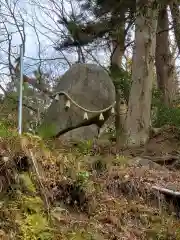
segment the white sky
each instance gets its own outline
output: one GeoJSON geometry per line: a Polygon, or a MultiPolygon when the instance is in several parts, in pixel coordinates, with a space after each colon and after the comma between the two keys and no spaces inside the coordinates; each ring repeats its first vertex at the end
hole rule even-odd
{"type": "MultiPolygon", "coordinates": [[[[33,4],[32,5],[33,0],[19,0],[19,7],[23,12],[23,16],[25,19],[26,45],[25,49],[26,49],[24,61],[25,68],[24,70],[26,74],[31,74],[33,70],[37,69],[37,66],[34,65],[35,61],[30,58],[38,58],[38,49],[39,51],[38,41],[34,29],[28,24],[33,24],[33,18],[36,14],[38,17],[39,23],[36,21],[36,28],[40,30],[43,34],[38,33],[41,45],[42,58],[50,58],[63,57],[60,53],[54,50],[53,45],[58,39],[60,35],[57,34],[59,30],[58,25],[57,28],[55,22],[58,18],[57,15],[52,13],[48,16],[42,13],[41,9],[33,4]],[[43,22],[50,30],[45,29],[41,26],[39,22],[40,22],[43,22]],[[53,34],[52,30],[55,30],[53,34]],[[43,36],[44,33],[47,36],[43,36]]],[[[63,74],[67,70],[68,66],[66,65],[64,60],[60,59],[55,61],[46,61],[46,65],[56,73],[59,74],[63,74]]],[[[96,53],[96,58],[101,64],[105,66],[109,64],[109,55],[105,55],[103,50],[96,53]]],[[[13,43],[16,47],[16,51],[19,50],[19,45],[21,44],[21,40],[19,34],[13,34],[13,43]]],[[[70,62],[76,61],[76,55],[71,52],[66,54],[66,56],[70,62]]],[[[48,5],[46,4],[50,1],[46,0],[39,0],[42,6],[44,4],[44,11],[48,5]]],[[[64,0],[66,11],[70,10],[68,0],[64,0]]],[[[7,0],[0,0],[5,3],[7,0]]],[[[8,26],[9,30],[12,27],[8,26]]],[[[9,0],[10,2],[15,0],[9,0]]],[[[57,1],[63,1],[61,0],[57,0],[57,1]]]]}

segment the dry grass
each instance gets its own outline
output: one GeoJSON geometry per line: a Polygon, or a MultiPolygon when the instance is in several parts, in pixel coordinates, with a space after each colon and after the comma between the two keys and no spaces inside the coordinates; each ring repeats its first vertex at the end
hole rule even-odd
{"type": "MultiPolygon", "coordinates": [[[[33,239],[49,240],[62,239],[72,239],[76,240],[91,239],[103,240],[110,239],[114,240],[121,239],[127,239],[132,240],[139,239],[180,239],[180,222],[173,213],[174,209],[165,212],[165,203],[162,203],[163,208],[159,208],[157,200],[157,195],[152,191],[151,187],[157,184],[161,186],[173,185],[179,191],[180,179],[179,172],[172,172],[168,170],[159,170],[142,167],[128,165],[128,158],[118,155],[109,155],[103,156],[100,154],[93,156],[85,156],[74,148],[66,148],[58,142],[52,142],[44,143],[41,139],[28,135],[21,138],[15,137],[0,138],[0,147],[2,156],[8,157],[8,161],[4,161],[1,157],[0,168],[0,176],[5,179],[1,182],[0,217],[0,226],[2,239],[22,239],[26,240],[33,239]],[[37,171],[34,170],[34,164],[32,161],[32,155],[37,164],[37,171]],[[41,199],[48,202],[49,209],[46,211],[47,204],[42,204],[41,199]],[[39,222],[39,229],[34,222],[39,222]],[[32,185],[28,179],[28,176],[32,181],[32,185]]],[[[166,206],[169,210],[169,205],[166,206]]]]}

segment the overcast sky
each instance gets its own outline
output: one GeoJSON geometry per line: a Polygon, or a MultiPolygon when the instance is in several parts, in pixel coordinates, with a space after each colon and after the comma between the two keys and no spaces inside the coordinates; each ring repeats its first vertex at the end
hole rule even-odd
{"type": "MultiPolygon", "coordinates": [[[[24,15],[26,22],[25,26],[26,36],[26,50],[24,59],[25,63],[29,63],[33,64],[34,62],[32,58],[39,58],[38,53],[39,49],[38,40],[35,32],[33,28],[28,24],[33,24],[33,18],[38,17],[34,20],[37,29],[39,29],[38,34],[41,45],[41,57],[47,59],[56,58],[60,57],[61,59],[54,61],[44,61],[55,71],[57,71],[57,74],[63,74],[67,70],[68,66],[61,53],[55,51],[53,47],[57,42],[62,34],[60,30],[60,25],[56,25],[58,18],[57,14],[53,13],[54,7],[49,3],[52,1],[44,0],[39,0],[41,4],[45,7],[42,9],[34,4],[30,4],[33,0],[26,2],[25,0],[21,0],[21,7],[25,13],[24,15]],[[46,7],[52,9],[52,12],[50,14],[46,11],[46,7]],[[41,24],[41,23],[45,25],[47,28],[46,30],[41,24]]],[[[109,56],[104,54],[104,52],[98,50],[95,55],[98,60],[103,65],[109,65],[109,56]]],[[[77,55],[70,50],[68,54],[66,51],[65,55],[69,62],[73,62],[77,61],[77,55]]],[[[65,11],[68,14],[71,10],[69,3],[68,5],[68,0],[63,2],[65,11]]],[[[20,43],[19,36],[14,38],[14,42],[18,47],[20,43]]],[[[79,8],[75,5],[73,5],[73,11],[80,13],[79,8]]],[[[31,72],[31,67],[29,67],[24,71],[31,72]]],[[[60,3],[63,0],[59,0],[60,3]]]]}
{"type": "MultiPolygon", "coordinates": [[[[59,40],[61,33],[58,34],[59,30],[59,27],[56,23],[58,19],[57,15],[52,13],[48,16],[49,15],[43,13],[46,7],[53,7],[47,4],[51,1],[45,0],[39,0],[44,9],[42,9],[31,2],[34,0],[19,0],[19,7],[22,13],[25,20],[25,28],[26,38],[24,63],[25,67],[24,70],[26,74],[32,74],[33,70],[37,69],[37,65],[34,65],[38,62],[33,59],[39,58],[38,51],[39,53],[39,46],[37,37],[34,29],[31,25],[35,23],[35,26],[38,31],[39,41],[40,39],[41,58],[45,59],[58,58],[58,57],[62,58],[55,61],[44,61],[46,67],[53,71],[57,74],[63,74],[68,68],[68,66],[63,58],[62,54],[54,50],[53,45],[59,40]],[[42,22],[46,27],[47,25],[47,29],[40,25],[42,22]],[[34,17],[34,22],[32,21],[34,17]]],[[[110,60],[109,54],[105,55],[103,51],[98,50],[95,56],[102,65],[108,65],[110,60]]],[[[21,44],[21,40],[19,34],[13,34],[13,44],[17,48],[13,51],[19,52],[19,45],[21,44]]],[[[77,60],[75,54],[71,52],[67,53],[66,52],[66,56],[70,62],[74,62],[77,60]]],[[[71,11],[71,8],[69,7],[68,0],[64,0],[64,5],[66,12],[71,11]]],[[[78,7],[73,7],[73,11],[78,11],[78,7]]],[[[6,0],[0,0],[2,1],[6,2],[6,0]]],[[[10,26],[7,27],[11,30],[10,26]]],[[[10,2],[14,0],[9,0],[10,2]]],[[[38,0],[35,1],[38,2],[38,0]]]]}

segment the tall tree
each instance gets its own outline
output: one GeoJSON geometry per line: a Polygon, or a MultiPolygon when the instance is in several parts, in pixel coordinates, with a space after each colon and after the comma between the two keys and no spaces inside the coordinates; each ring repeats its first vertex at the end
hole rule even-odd
{"type": "Polygon", "coordinates": [[[170,27],[169,26],[167,9],[167,5],[163,5],[160,10],[159,12],[158,19],[158,23],[156,39],[156,67],[157,79],[158,87],[162,93],[163,101],[166,106],[171,106],[176,97],[177,90],[176,87],[177,87],[175,75],[176,74],[175,69],[174,63],[170,49],[169,34],[170,33],[166,30],[170,27]]]}
{"type": "Polygon", "coordinates": [[[150,120],[151,104],[152,93],[153,71],[154,62],[155,54],[156,34],[157,24],[158,6],[154,0],[147,0],[145,4],[143,0],[136,0],[136,14],[137,12],[135,23],[135,45],[133,57],[132,70],[132,85],[130,93],[128,108],[126,127],[126,142],[128,146],[139,146],[146,143],[149,137],[150,120]]]}
{"type": "Polygon", "coordinates": [[[173,27],[176,40],[179,52],[180,52],[180,16],[179,1],[177,0],[173,0],[171,1],[170,2],[170,7],[173,23],[173,27]]]}
{"type": "Polygon", "coordinates": [[[111,75],[114,81],[116,92],[116,115],[115,119],[116,135],[116,140],[118,144],[120,143],[124,129],[124,120],[121,116],[120,110],[121,102],[122,99],[121,92],[118,86],[120,74],[118,73],[121,73],[122,65],[122,59],[124,54],[125,48],[125,12],[124,14],[124,21],[121,22],[117,28],[113,33],[114,33],[112,37],[112,44],[113,50],[111,56],[111,68],[110,66],[111,71],[111,75]]]}

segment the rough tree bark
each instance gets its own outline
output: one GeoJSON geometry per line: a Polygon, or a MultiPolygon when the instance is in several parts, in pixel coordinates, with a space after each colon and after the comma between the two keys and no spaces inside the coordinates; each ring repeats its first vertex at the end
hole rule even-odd
{"type": "MultiPolygon", "coordinates": [[[[121,70],[122,64],[122,58],[124,54],[125,48],[125,18],[124,21],[121,22],[118,28],[118,31],[114,34],[115,36],[115,40],[111,42],[113,42],[113,51],[111,57],[111,70],[116,72],[116,70],[121,70]]],[[[121,115],[121,109],[120,111],[121,102],[122,98],[120,89],[116,86],[115,85],[116,93],[116,105],[115,109],[116,113],[115,119],[116,137],[116,142],[119,144],[121,140],[123,132],[124,132],[124,122],[125,122],[122,116],[121,115]]],[[[115,73],[115,78],[118,77],[115,73]]],[[[114,75],[113,72],[112,75],[114,75]]]]}
{"type": "Polygon", "coordinates": [[[177,85],[176,80],[176,75],[174,63],[173,59],[172,54],[169,47],[170,46],[169,37],[169,33],[167,30],[169,27],[167,8],[166,4],[165,6],[162,6],[159,12],[158,18],[158,22],[156,38],[156,55],[155,53],[156,63],[157,83],[160,90],[162,94],[162,99],[165,105],[167,106],[171,106],[173,102],[176,98],[177,88],[176,90],[177,85]]]}
{"type": "Polygon", "coordinates": [[[135,146],[139,146],[146,143],[149,137],[150,119],[150,114],[152,93],[153,71],[155,53],[156,35],[157,23],[158,7],[155,1],[151,0],[147,0],[145,4],[143,0],[137,0],[137,16],[135,22],[135,47],[133,56],[132,71],[132,85],[129,98],[128,109],[126,124],[126,144],[130,147],[135,146]]]}
{"type": "Polygon", "coordinates": [[[180,52],[180,13],[178,0],[173,0],[172,2],[171,0],[170,7],[173,23],[173,27],[174,31],[177,44],[179,52],[180,52]]]}

